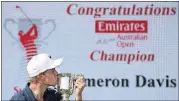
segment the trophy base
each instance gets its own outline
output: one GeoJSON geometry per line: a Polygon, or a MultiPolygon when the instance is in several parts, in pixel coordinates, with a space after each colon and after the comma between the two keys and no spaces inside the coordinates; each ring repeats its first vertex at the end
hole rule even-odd
{"type": "Polygon", "coordinates": [[[69,101],[69,99],[70,95],[66,94],[64,94],[62,95],[63,99],[61,100],[65,101],[69,101]]]}

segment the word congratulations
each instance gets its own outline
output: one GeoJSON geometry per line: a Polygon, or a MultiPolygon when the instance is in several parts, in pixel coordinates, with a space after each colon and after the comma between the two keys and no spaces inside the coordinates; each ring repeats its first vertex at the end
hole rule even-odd
{"type": "Polygon", "coordinates": [[[166,77],[158,78],[152,78],[146,77],[142,75],[135,75],[135,78],[132,78],[135,80],[131,80],[136,82],[130,82],[130,80],[126,78],[101,78],[97,79],[91,78],[87,78],[85,79],[86,83],[86,86],[89,87],[112,87],[110,86],[115,87],[130,87],[130,83],[131,84],[136,87],[138,88],[147,87],[152,87],[150,88],[159,87],[174,88],[178,85],[175,83],[177,83],[176,79],[170,78],[169,75],[164,76],[166,77]]]}
{"type": "Polygon", "coordinates": [[[127,53],[123,54],[109,53],[105,53],[103,50],[101,51],[96,50],[92,52],[91,51],[90,58],[92,61],[124,61],[128,63],[126,64],[130,64],[131,62],[144,61],[154,61],[154,54],[140,54],[140,51],[136,51],[138,52],[134,54],[125,54],[127,53]]]}
{"type": "Polygon", "coordinates": [[[72,15],[70,16],[77,15],[83,16],[86,15],[93,15],[95,19],[96,18],[99,18],[103,15],[108,15],[112,16],[117,15],[142,15],[146,16],[148,15],[152,16],[155,15],[155,16],[159,15],[166,16],[175,15],[177,11],[177,7],[170,7],[164,6],[166,7],[156,6],[153,4],[141,6],[135,4],[128,6],[129,5],[123,6],[124,5],[114,6],[97,7],[91,6],[92,7],[88,6],[89,7],[85,6],[81,6],[80,4],[71,4],[69,5],[68,5],[66,10],[67,14],[72,15]]]}

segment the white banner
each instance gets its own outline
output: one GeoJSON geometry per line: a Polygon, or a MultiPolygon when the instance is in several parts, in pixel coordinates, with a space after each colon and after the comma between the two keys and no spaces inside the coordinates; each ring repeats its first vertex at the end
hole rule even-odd
{"type": "MultiPolygon", "coordinates": [[[[50,54],[53,59],[61,57],[64,57],[64,62],[60,71],[62,72],[81,73],[85,76],[86,82],[86,87],[83,93],[83,99],[86,100],[178,100],[178,19],[178,2],[2,2],[2,100],[9,100],[14,94],[19,92],[25,87],[28,76],[26,69],[27,61],[35,54],[44,52],[50,54]],[[37,24],[37,29],[32,27],[32,23],[37,24]],[[27,34],[21,34],[21,30],[25,33],[27,34]],[[33,36],[29,34],[33,32],[33,36]]],[[[73,95],[71,99],[75,99],[73,95]]]]}

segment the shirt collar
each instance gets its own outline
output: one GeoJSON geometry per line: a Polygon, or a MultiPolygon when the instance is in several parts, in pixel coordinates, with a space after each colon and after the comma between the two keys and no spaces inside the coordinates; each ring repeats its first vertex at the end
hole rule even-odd
{"type": "Polygon", "coordinates": [[[28,82],[25,88],[25,92],[24,92],[26,97],[28,101],[37,101],[37,100],[33,94],[33,93],[29,87],[30,86],[30,82],[29,84],[28,82]]]}

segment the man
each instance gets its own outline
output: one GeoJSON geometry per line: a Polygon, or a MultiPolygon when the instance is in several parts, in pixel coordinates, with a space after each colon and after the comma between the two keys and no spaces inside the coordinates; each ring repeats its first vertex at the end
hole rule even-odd
{"type": "MultiPolygon", "coordinates": [[[[52,60],[50,55],[43,53],[32,57],[27,66],[27,70],[30,77],[30,81],[23,90],[12,97],[11,100],[31,101],[60,101],[62,98],[60,93],[53,89],[47,88],[50,86],[56,86],[57,82],[57,77],[58,71],[59,73],[58,66],[60,66],[62,64],[63,58],[58,59],[56,60],[52,60]]],[[[85,86],[85,83],[83,79],[81,78],[80,78],[76,80],[75,85],[76,87],[75,92],[76,100],[82,100],[82,92],[85,86]]]]}

